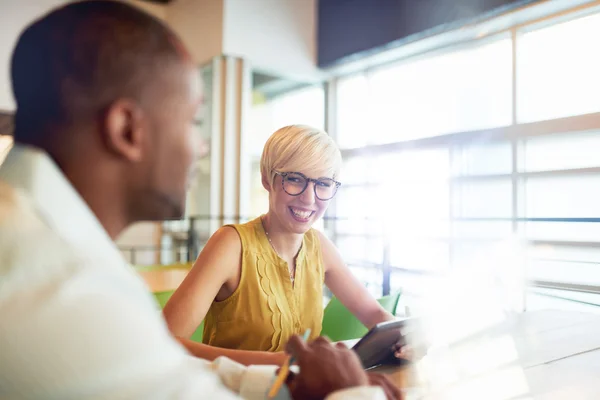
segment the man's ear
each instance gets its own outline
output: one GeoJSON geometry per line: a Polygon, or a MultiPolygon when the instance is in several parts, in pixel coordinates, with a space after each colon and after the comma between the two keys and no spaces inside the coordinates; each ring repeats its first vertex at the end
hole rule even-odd
{"type": "Polygon", "coordinates": [[[137,162],[141,160],[143,155],[143,146],[145,130],[143,112],[137,103],[128,99],[121,99],[111,104],[107,110],[104,117],[103,132],[103,139],[108,149],[117,156],[133,162],[137,162]]]}

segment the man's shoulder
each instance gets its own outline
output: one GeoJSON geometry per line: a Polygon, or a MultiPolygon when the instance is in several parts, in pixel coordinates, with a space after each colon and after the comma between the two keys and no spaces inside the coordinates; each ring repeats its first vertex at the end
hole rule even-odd
{"type": "Polygon", "coordinates": [[[14,247],[36,247],[43,244],[46,240],[58,239],[36,211],[31,201],[25,193],[20,190],[0,181],[0,247],[2,254],[14,247]],[[43,236],[45,240],[41,243],[34,240],[43,236]]]}
{"type": "Polygon", "coordinates": [[[0,181],[0,255],[0,279],[3,283],[0,288],[0,300],[27,282],[33,286],[68,272],[67,268],[72,269],[76,264],[77,253],[56,233],[49,227],[38,213],[27,195],[21,191],[0,181]]]}

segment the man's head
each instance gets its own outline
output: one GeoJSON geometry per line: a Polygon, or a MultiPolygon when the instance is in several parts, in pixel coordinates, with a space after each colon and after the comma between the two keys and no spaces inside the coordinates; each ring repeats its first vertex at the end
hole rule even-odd
{"type": "Polygon", "coordinates": [[[156,19],[133,7],[119,2],[97,0],[72,3],[53,11],[34,22],[21,34],[12,57],[11,74],[14,95],[17,105],[15,120],[15,141],[43,148],[54,158],[79,191],[86,185],[84,175],[104,186],[94,191],[117,192],[123,205],[128,223],[140,220],[156,220],[180,217],[183,211],[187,183],[194,156],[194,122],[201,97],[197,73],[183,45],[173,32],[156,19]]]}

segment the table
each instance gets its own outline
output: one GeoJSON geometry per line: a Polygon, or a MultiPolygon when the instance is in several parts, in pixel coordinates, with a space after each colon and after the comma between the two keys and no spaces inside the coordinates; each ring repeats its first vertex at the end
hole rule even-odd
{"type": "Polygon", "coordinates": [[[159,292],[173,290],[179,286],[189,272],[189,269],[185,268],[166,268],[164,269],[142,270],[136,272],[144,279],[151,292],[159,292]]]}
{"type": "MultiPolygon", "coordinates": [[[[505,322],[478,335],[469,342],[457,345],[449,351],[424,363],[417,363],[415,367],[381,367],[375,371],[387,374],[401,388],[406,390],[407,400],[425,399],[430,400],[445,399],[525,400],[533,399],[550,400],[574,399],[579,400],[600,399],[600,315],[560,310],[544,310],[520,314],[505,322]]],[[[138,271],[153,292],[171,290],[178,287],[190,270],[182,268],[171,268],[162,270],[138,271]]]]}
{"type": "Polygon", "coordinates": [[[558,310],[545,310],[519,314],[502,324],[477,335],[469,341],[441,351],[430,359],[426,359],[412,367],[384,368],[378,371],[390,374],[391,379],[407,392],[407,400],[420,399],[444,399],[527,400],[532,399],[555,400],[572,399],[583,400],[600,399],[600,315],[558,310]]]}

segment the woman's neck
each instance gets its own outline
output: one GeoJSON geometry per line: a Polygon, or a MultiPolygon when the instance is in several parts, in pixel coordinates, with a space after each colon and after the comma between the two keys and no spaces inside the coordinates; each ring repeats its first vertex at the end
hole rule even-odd
{"type": "Polygon", "coordinates": [[[277,218],[268,213],[262,217],[263,227],[272,246],[279,256],[287,260],[294,259],[300,251],[304,235],[286,231],[279,222],[277,218]]]}

